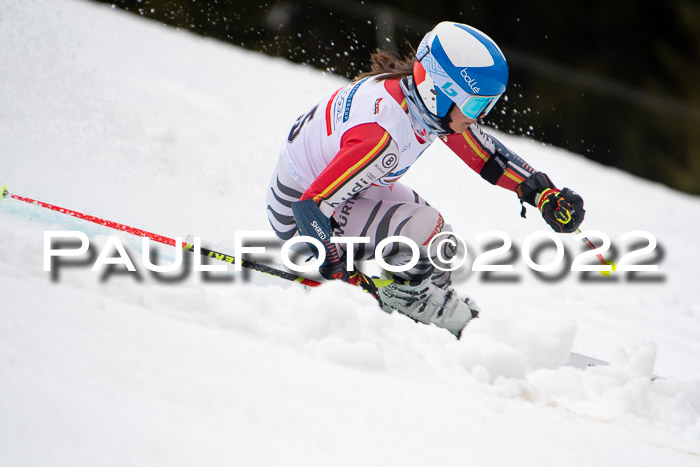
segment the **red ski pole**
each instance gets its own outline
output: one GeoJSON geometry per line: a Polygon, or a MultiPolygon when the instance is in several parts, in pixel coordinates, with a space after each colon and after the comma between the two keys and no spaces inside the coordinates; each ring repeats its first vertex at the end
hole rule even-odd
{"type": "MultiPolygon", "coordinates": [[[[10,193],[3,184],[0,194],[0,199],[10,198],[77,218],[140,237],[145,237],[163,244],[175,247],[177,243],[175,239],[122,224],[44,202],[10,193]]],[[[300,283],[307,286],[314,287],[321,285],[321,283],[289,272],[251,261],[241,260],[241,267],[265,273],[283,279],[300,283]]],[[[235,258],[231,255],[203,248],[200,249],[202,255],[218,260],[234,264],[235,258]]],[[[193,251],[193,244],[183,243],[183,249],[187,251],[193,251]]]]}
{"type": "MultiPolygon", "coordinates": [[[[600,271],[602,275],[606,276],[610,276],[611,272],[616,272],[616,264],[611,260],[607,260],[600,254],[595,254],[602,266],[603,265],[610,265],[613,269],[610,271],[600,271]]],[[[591,250],[595,250],[596,246],[584,235],[581,239],[583,243],[587,245],[591,250]]],[[[582,233],[580,229],[577,229],[574,233],[578,234],[582,233]]]]}

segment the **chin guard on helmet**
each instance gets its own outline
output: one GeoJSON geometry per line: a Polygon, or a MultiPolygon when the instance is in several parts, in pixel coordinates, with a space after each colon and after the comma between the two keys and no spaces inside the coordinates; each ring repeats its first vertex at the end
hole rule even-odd
{"type": "Polygon", "coordinates": [[[450,128],[451,120],[449,116],[449,109],[445,116],[439,117],[432,114],[424,104],[417,90],[412,77],[405,77],[400,82],[400,86],[406,98],[407,104],[410,112],[422,125],[435,134],[439,136],[455,133],[450,128]]]}

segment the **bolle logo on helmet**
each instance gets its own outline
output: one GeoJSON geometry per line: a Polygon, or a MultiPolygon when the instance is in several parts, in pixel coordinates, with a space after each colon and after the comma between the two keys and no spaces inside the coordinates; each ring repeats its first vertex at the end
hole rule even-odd
{"type": "Polygon", "coordinates": [[[451,97],[455,97],[457,94],[456,90],[449,88],[455,83],[450,82],[446,82],[441,88],[445,94],[451,97]]]}
{"type": "Polygon", "coordinates": [[[463,68],[460,73],[467,83],[472,91],[473,92],[478,94],[480,92],[480,88],[476,86],[478,84],[476,80],[470,77],[468,73],[467,68],[463,68]]]}

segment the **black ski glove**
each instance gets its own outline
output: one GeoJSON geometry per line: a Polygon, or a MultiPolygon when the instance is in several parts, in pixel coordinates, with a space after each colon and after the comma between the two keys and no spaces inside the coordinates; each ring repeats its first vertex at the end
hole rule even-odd
{"type": "MultiPolygon", "coordinates": [[[[541,172],[537,172],[516,187],[516,191],[522,203],[527,202],[539,209],[544,219],[552,229],[558,232],[571,233],[577,230],[583,221],[585,214],[584,205],[582,197],[568,187],[561,190],[557,189],[547,175],[541,172]]],[[[525,209],[523,204],[521,215],[525,218],[525,209]]]]}
{"type": "Polygon", "coordinates": [[[377,298],[377,287],[372,279],[356,269],[349,273],[346,268],[345,252],[330,241],[333,229],[332,225],[333,220],[323,214],[313,200],[308,199],[302,201],[292,202],[292,209],[299,232],[303,235],[318,239],[324,246],[326,253],[326,259],[319,269],[320,275],[329,280],[341,280],[360,287],[377,298]]]}

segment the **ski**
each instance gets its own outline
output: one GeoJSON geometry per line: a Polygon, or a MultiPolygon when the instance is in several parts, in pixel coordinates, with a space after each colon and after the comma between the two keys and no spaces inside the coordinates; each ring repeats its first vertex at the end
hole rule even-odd
{"type": "MultiPolygon", "coordinates": [[[[569,358],[565,366],[568,366],[581,369],[585,369],[591,367],[610,366],[610,362],[603,360],[598,359],[574,352],[570,352],[569,358]]],[[[663,377],[656,375],[652,375],[650,379],[652,382],[658,379],[663,379],[663,377]]]]}
{"type": "Polygon", "coordinates": [[[571,352],[569,356],[569,359],[565,365],[577,368],[584,369],[588,367],[595,366],[610,366],[609,362],[602,360],[596,359],[579,353],[571,352]]]}

